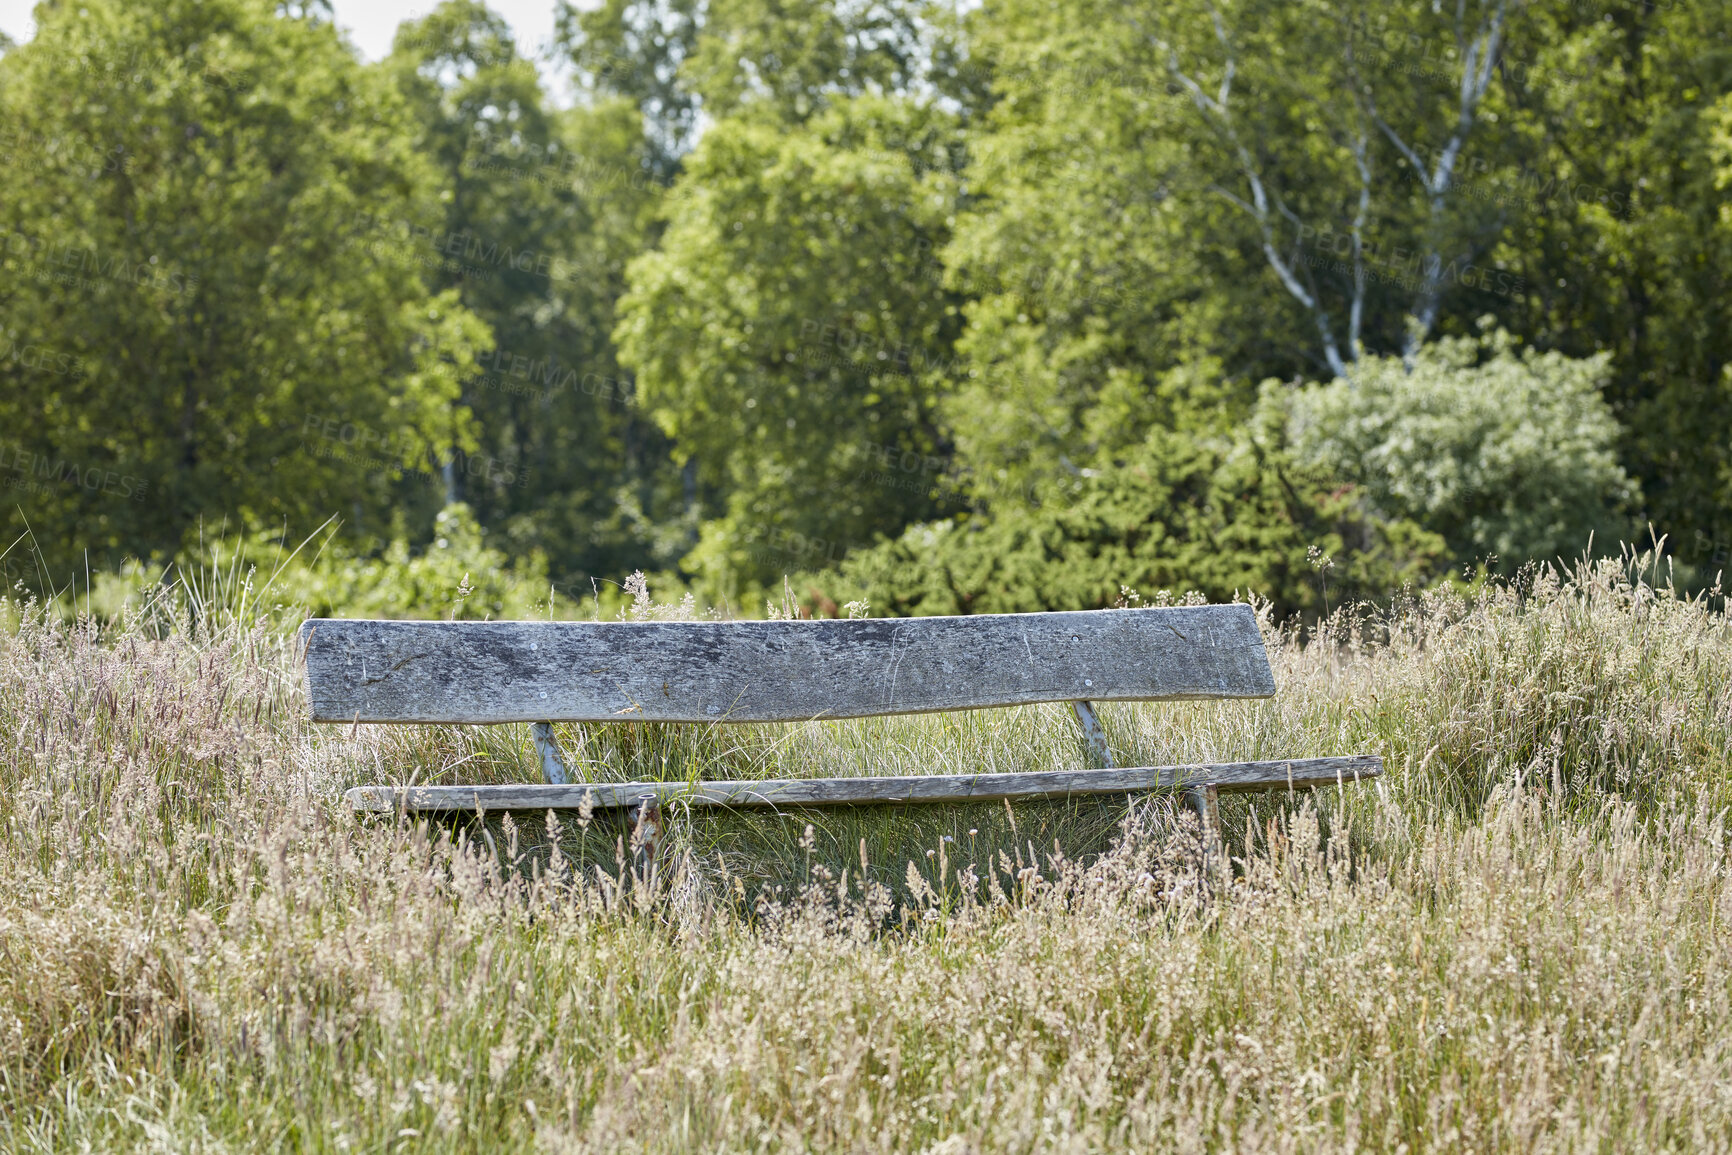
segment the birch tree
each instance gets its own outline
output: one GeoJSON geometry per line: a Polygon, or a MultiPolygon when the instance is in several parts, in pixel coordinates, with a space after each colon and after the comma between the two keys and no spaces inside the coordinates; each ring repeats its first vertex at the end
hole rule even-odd
{"type": "Polygon", "coordinates": [[[1236,12],[1242,28],[1213,0],[1205,0],[1201,9],[1147,20],[1148,32],[1172,82],[1188,96],[1236,179],[1211,184],[1212,191],[1254,221],[1269,270],[1311,318],[1328,371],[1343,378],[1362,355],[1369,229],[1375,207],[1413,195],[1390,175],[1398,165],[1410,166],[1418,186],[1423,218],[1401,352],[1408,362],[1436,327],[1446,268],[1486,243],[1451,212],[1459,165],[1495,77],[1512,0],[1458,0],[1448,9],[1443,3],[1381,7],[1374,22],[1369,11],[1334,5],[1302,5],[1288,12],[1242,5],[1236,12]],[[1350,159],[1351,217],[1310,219],[1294,209],[1285,187],[1293,181],[1330,180],[1329,173],[1270,163],[1274,147],[1261,102],[1296,101],[1308,112],[1316,134],[1350,159]],[[1322,284],[1305,258],[1306,240],[1338,230],[1351,241],[1345,286],[1322,284]],[[1262,91],[1249,102],[1234,99],[1250,40],[1262,91]],[[1300,46],[1298,70],[1277,45],[1282,39],[1300,46]],[[1449,98],[1441,99],[1431,91],[1447,79],[1449,98]],[[1380,155],[1377,142],[1386,143],[1392,156],[1380,155]]]}

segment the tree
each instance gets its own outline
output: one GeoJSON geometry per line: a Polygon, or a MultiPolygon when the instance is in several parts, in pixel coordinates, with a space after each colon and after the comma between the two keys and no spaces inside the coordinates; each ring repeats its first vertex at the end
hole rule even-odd
{"type": "Polygon", "coordinates": [[[578,83],[594,103],[617,98],[627,100],[639,110],[653,168],[660,180],[671,180],[696,135],[700,99],[685,72],[704,22],[704,6],[696,0],[606,0],[597,8],[580,11],[568,0],[560,0],[556,8],[556,37],[576,68],[578,83]]]}
{"type": "Polygon", "coordinates": [[[942,410],[983,506],[1110,462],[1149,427],[1177,428],[1174,405],[1229,425],[1246,419],[1261,379],[1354,378],[1358,357],[1417,356],[1426,339],[1471,336],[1485,313],[1529,344],[1576,358],[1613,354],[1602,389],[1623,429],[1618,450],[1656,528],[1687,556],[1732,542],[1732,473],[1717,447],[1732,437],[1732,327],[1725,271],[1732,262],[1713,162],[1714,104],[1732,83],[1723,67],[1728,5],[1635,5],[1594,12],[1553,0],[1425,5],[1302,4],[1049,5],[1000,0],[970,25],[998,99],[967,135],[966,204],[944,262],[968,303],[962,365],[942,410]]]}
{"type": "Polygon", "coordinates": [[[645,245],[662,188],[651,175],[633,110],[617,99],[559,114],[548,107],[533,63],[518,55],[506,22],[474,0],[447,0],[427,16],[401,25],[388,66],[417,116],[420,149],[438,166],[450,191],[439,230],[405,237],[418,251],[435,286],[452,291],[494,332],[495,347],[461,383],[460,405],[474,416],[476,450],[449,458],[441,500],[470,504],[483,527],[501,533],[515,552],[545,551],[560,584],[587,591],[590,579],[670,564],[689,542],[677,531],[685,501],[660,431],[630,404],[633,384],[617,363],[609,338],[627,260],[645,245]],[[671,540],[648,527],[662,521],[671,540]]]}
{"type": "MultiPolygon", "coordinates": [[[[1723,1],[1586,7],[1554,0],[1464,0],[1461,4],[1237,8],[1224,36],[1196,14],[1188,24],[1195,43],[1216,40],[1217,59],[1273,81],[1248,115],[1253,171],[1265,165],[1271,190],[1300,191],[1270,266],[1326,268],[1309,308],[1320,325],[1330,299],[1353,310],[1399,294],[1405,306],[1400,351],[1410,359],[1432,334],[1471,335],[1475,318],[1489,311],[1533,345],[1583,359],[1607,351],[1614,369],[1602,386],[1625,430],[1619,448],[1646,496],[1648,517],[1686,557],[1732,539],[1732,475],[1717,448],[1732,437],[1732,397],[1723,368],[1732,352],[1727,286],[1728,232],[1716,224],[1722,198],[1711,162],[1715,101],[1732,87],[1724,44],[1732,7],[1723,1]],[[1363,199],[1351,201],[1352,173],[1292,160],[1305,140],[1332,140],[1339,155],[1365,158],[1363,199]],[[1288,16],[1336,32],[1334,46],[1307,39],[1305,27],[1285,26],[1279,41],[1263,34],[1288,16]],[[1319,213],[1309,204],[1317,187],[1336,188],[1339,208],[1319,213]],[[1307,134],[1275,131],[1296,107],[1306,110],[1307,134]]],[[[1368,322],[1366,342],[1373,352],[1391,350],[1387,329],[1368,322]]]]}
{"type": "Polygon", "coordinates": [[[626,97],[639,107],[658,173],[671,180],[681,159],[696,140],[701,119],[716,121],[750,110],[755,115],[795,125],[821,113],[835,101],[862,95],[912,95],[924,89],[966,102],[975,78],[959,48],[955,15],[929,0],[902,0],[866,5],[838,3],[834,0],[717,0],[605,0],[598,8],[581,11],[569,0],[560,0],[556,16],[557,35],[590,98],[626,97]]]}
{"type": "Polygon", "coordinates": [[[1370,235],[1374,199],[1390,199],[1390,167],[1373,144],[1381,136],[1394,149],[1396,164],[1408,166],[1418,188],[1396,198],[1417,197],[1423,207],[1413,249],[1417,274],[1410,296],[1403,353],[1410,357],[1436,324],[1447,264],[1470,258],[1488,226],[1483,218],[1464,220],[1454,203],[1461,154],[1481,117],[1504,43],[1511,0],[1462,0],[1451,7],[1428,4],[1266,6],[1249,10],[1248,18],[1230,23],[1212,0],[1203,0],[1202,10],[1152,8],[1146,25],[1174,83],[1194,104],[1234,178],[1210,187],[1254,222],[1263,255],[1282,286],[1311,316],[1327,366],[1338,377],[1360,356],[1369,263],[1378,246],[1370,235]],[[1349,239],[1344,287],[1318,275],[1305,244],[1321,231],[1349,239]],[[1352,191],[1333,212],[1306,214],[1295,198],[1298,184],[1318,181],[1352,191]],[[1405,57],[1410,42],[1428,46],[1442,41],[1452,45],[1435,68],[1415,69],[1405,57]],[[1216,56],[1207,86],[1192,74],[1191,56],[1216,56]],[[1344,336],[1329,305],[1332,288],[1347,299],[1344,336]],[[1215,43],[1201,50],[1193,31],[1205,13],[1215,43]],[[1304,122],[1293,148],[1275,127],[1296,120],[1304,122]],[[1246,114],[1240,114],[1247,79],[1255,85],[1246,114]]]}
{"type": "Polygon", "coordinates": [[[1018,500],[1140,444],[1150,429],[1199,420],[1211,428],[1249,413],[1259,377],[1292,371],[1291,346],[1305,342],[1291,310],[1259,286],[1261,256],[1236,243],[1243,228],[1222,199],[1208,192],[1209,172],[1198,165],[1191,110],[1169,92],[1163,64],[1113,7],[1081,3],[1059,8],[1010,0],[971,21],[972,48],[998,99],[967,130],[962,204],[952,242],[942,255],[950,283],[968,299],[956,370],[945,383],[942,414],[977,502],[987,508],[1018,500]]]}
{"type": "Polygon", "coordinates": [[[1528,6],[1514,32],[1502,77],[1501,130],[1519,160],[1471,180],[1472,195],[1500,202],[1511,219],[1499,239],[1499,255],[1528,287],[1498,314],[1506,326],[1534,345],[1580,358],[1609,353],[1612,371],[1603,391],[1622,428],[1619,458],[1642,489],[1645,517],[1684,561],[1710,565],[1732,546],[1732,404],[1732,235],[1723,215],[1726,193],[1714,143],[1731,83],[1727,51],[1732,5],[1723,0],[1612,5],[1599,9],[1556,2],[1528,6]]]}
{"type": "Polygon", "coordinates": [[[938,510],[938,466],[907,478],[883,467],[891,458],[938,462],[944,449],[925,378],[947,359],[958,320],[932,255],[945,240],[952,195],[943,167],[950,122],[941,112],[900,101],[860,98],[840,103],[797,131],[745,117],[713,126],[687,164],[660,248],[634,261],[616,335],[622,361],[637,374],[639,396],[711,497],[700,544],[686,564],[716,597],[749,596],[784,572],[810,567],[938,510]]]}
{"type": "Polygon", "coordinates": [[[917,5],[903,0],[869,4],[839,3],[835,0],[716,0],[708,8],[708,18],[685,71],[707,114],[721,119],[748,110],[796,124],[821,113],[837,101],[866,94],[906,95],[916,89],[924,44],[917,5]]]}
{"type": "Polygon", "coordinates": [[[469,423],[451,403],[487,332],[451,293],[430,293],[412,252],[375,244],[370,222],[384,215],[423,231],[437,223],[438,177],[415,152],[403,101],[379,71],[361,66],[328,22],[276,15],[264,0],[170,0],[149,7],[90,0],[78,7],[43,6],[36,38],[0,58],[0,119],[14,128],[19,161],[0,171],[0,241],[6,275],[0,289],[9,355],[0,360],[3,476],[20,498],[6,516],[14,533],[28,523],[58,582],[87,548],[92,566],[173,550],[205,524],[314,526],[334,512],[381,515],[402,472],[428,466],[430,449],[469,442],[469,423]]]}
{"type": "Polygon", "coordinates": [[[1229,403],[1245,411],[1262,376],[1345,372],[1362,349],[1411,351],[1435,329],[1449,291],[1484,278],[1513,293],[1519,279],[1477,267],[1498,234],[1498,215],[1457,192],[1463,150],[1489,115],[1507,15],[1506,0],[1447,6],[1251,3],[1226,12],[1211,3],[1105,5],[1079,0],[1062,8],[1005,0],[972,25],[993,66],[998,101],[970,137],[972,210],[961,222],[948,260],[982,300],[964,343],[982,354],[978,384],[962,386],[956,424],[993,406],[989,394],[1034,394],[1021,409],[1050,415],[981,450],[997,458],[1079,459],[1094,387],[1113,371],[1148,383],[1188,360],[1216,358],[1236,384],[1229,403]],[[1425,69],[1414,69],[1408,45],[1445,45],[1425,69]]]}

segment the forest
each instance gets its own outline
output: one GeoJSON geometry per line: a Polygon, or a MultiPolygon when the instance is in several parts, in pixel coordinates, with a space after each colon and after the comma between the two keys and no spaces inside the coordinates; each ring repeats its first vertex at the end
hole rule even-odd
{"type": "Polygon", "coordinates": [[[89,0],[40,5],[35,38],[0,49],[0,568],[10,589],[105,599],[225,555],[273,569],[300,602],[327,612],[493,616],[569,610],[643,572],[662,594],[749,615],[769,598],[812,615],[1003,612],[1259,595],[1283,617],[1412,589],[1516,575],[1528,564],[1658,546],[1680,588],[1712,587],[1732,552],[1731,57],[1726,0],[1489,0],[1298,3],[1263,0],[617,0],[559,8],[557,49],[576,96],[561,102],[500,17],[472,0],[449,0],[400,28],[388,58],[365,64],[318,0],[89,0]]]}

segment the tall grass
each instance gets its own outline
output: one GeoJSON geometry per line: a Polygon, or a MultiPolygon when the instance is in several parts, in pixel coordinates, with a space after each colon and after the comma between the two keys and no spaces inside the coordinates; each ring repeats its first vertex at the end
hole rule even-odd
{"type": "MultiPolygon", "coordinates": [[[[1718,600],[1680,598],[1630,558],[1334,620],[1317,636],[1268,632],[1281,692],[1270,702],[1105,706],[1102,720],[1120,757],[1155,762],[1373,752],[1389,762],[1385,779],[1359,788],[1227,800],[1232,877],[1212,887],[1200,866],[1193,818],[1164,798],[1062,805],[673,816],[673,855],[654,880],[633,879],[621,832],[601,816],[484,824],[357,821],[339,798],[355,782],[531,781],[536,765],[522,730],[310,726],[288,613],[247,605],[242,582],[187,588],[105,627],[10,603],[0,663],[0,1146],[10,1150],[854,1150],[1689,1149],[1732,1147],[1732,872],[1723,819],[1732,784],[1732,632],[1718,600]]],[[[1067,710],[1046,708],[766,728],[561,728],[563,745],[596,778],[916,773],[1082,766],[1084,754],[1067,710]]]]}

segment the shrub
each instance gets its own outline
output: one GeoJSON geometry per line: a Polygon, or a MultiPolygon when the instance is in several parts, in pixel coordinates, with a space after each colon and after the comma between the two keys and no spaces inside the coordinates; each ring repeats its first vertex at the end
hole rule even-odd
{"type": "Polygon", "coordinates": [[[1582,551],[1591,536],[1608,549],[1634,529],[1624,512],[1638,496],[1636,486],[1617,463],[1614,449],[1620,429],[1599,391],[1610,376],[1609,355],[1578,359],[1516,347],[1513,337],[1499,329],[1479,337],[1443,339],[1421,349],[1410,368],[1394,357],[1364,358],[1348,378],[1286,394],[1266,385],[1262,404],[1287,409],[1294,453],[1361,487],[1375,510],[1389,518],[1410,519],[1441,535],[1457,561],[1491,560],[1505,573],[1527,561],[1582,551]]]}
{"type": "Polygon", "coordinates": [[[435,519],[435,538],[422,555],[411,557],[406,541],[399,536],[376,558],[339,552],[329,563],[289,571],[279,581],[286,600],[292,600],[321,615],[368,617],[514,618],[546,615],[549,590],[545,561],[539,553],[513,560],[485,543],[484,534],[467,505],[456,503],[443,508],[435,519]]]}
{"type": "Polygon", "coordinates": [[[544,556],[536,552],[513,560],[488,543],[468,506],[457,502],[442,509],[435,518],[435,538],[423,552],[412,555],[407,539],[400,535],[375,554],[353,551],[330,537],[309,539],[296,550],[264,534],[181,554],[172,565],[147,566],[131,560],[114,573],[96,575],[88,600],[69,608],[93,610],[100,618],[119,619],[128,609],[159,614],[166,607],[225,603],[236,598],[260,611],[275,607],[315,616],[470,619],[548,617],[550,589],[544,556]]]}
{"type": "Polygon", "coordinates": [[[838,576],[814,580],[837,603],[862,595],[876,609],[899,615],[1089,609],[1115,605],[1124,586],[1149,593],[1197,591],[1216,601],[1254,594],[1272,598],[1278,615],[1315,611],[1348,597],[1371,596],[1434,576],[1444,543],[1408,521],[1369,516],[1357,490],[1294,460],[1282,444],[1280,424],[1264,422],[1227,439],[1209,440],[1157,428],[1125,459],[1045,489],[1039,502],[913,527],[894,540],[847,557],[838,576]]]}

